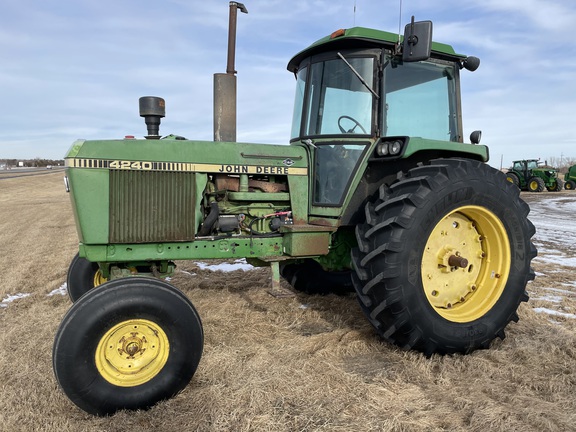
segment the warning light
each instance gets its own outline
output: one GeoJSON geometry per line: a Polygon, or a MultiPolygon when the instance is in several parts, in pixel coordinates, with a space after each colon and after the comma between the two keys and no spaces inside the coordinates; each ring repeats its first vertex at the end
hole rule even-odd
{"type": "Polygon", "coordinates": [[[346,29],[341,29],[337,30],[330,35],[330,39],[332,39],[343,36],[345,35],[346,29]]]}

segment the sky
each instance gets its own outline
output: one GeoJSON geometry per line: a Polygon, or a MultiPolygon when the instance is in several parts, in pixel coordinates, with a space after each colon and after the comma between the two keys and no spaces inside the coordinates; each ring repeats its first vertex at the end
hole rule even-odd
{"type": "MultiPolygon", "coordinates": [[[[171,133],[199,140],[213,140],[213,74],[226,72],[229,2],[225,0],[3,0],[0,21],[0,159],[63,158],[75,139],[107,139],[147,135],[144,121],[138,116],[138,99],[142,96],[160,96],[166,100],[166,116],[159,129],[163,136],[171,133]]],[[[473,130],[482,129],[482,144],[489,145],[492,167],[507,167],[515,159],[576,160],[576,134],[570,128],[576,121],[576,38],[576,1],[570,0],[286,0],[244,0],[249,13],[238,15],[236,63],[238,74],[238,141],[288,145],[296,79],[285,67],[292,56],[314,42],[340,28],[359,26],[397,32],[414,16],[416,20],[433,20],[434,40],[452,45],[456,52],[481,58],[481,66],[476,72],[461,71],[465,141],[473,130]]]]}

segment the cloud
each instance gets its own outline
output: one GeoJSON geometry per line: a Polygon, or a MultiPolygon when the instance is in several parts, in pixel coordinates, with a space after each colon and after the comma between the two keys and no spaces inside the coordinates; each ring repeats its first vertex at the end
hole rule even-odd
{"type": "MultiPolygon", "coordinates": [[[[5,3],[0,20],[0,92],[5,109],[2,115],[3,135],[0,139],[0,158],[62,157],[74,139],[120,138],[127,134],[143,136],[146,128],[138,115],[138,98],[147,94],[166,98],[168,116],[162,121],[161,133],[174,133],[201,140],[212,139],[212,75],[225,71],[228,23],[228,1],[170,0],[160,2],[148,0],[98,1],[47,0],[43,2],[21,0],[5,3]]],[[[576,156],[570,127],[576,107],[573,96],[576,92],[572,73],[576,65],[576,47],[570,43],[572,23],[576,22],[576,4],[567,0],[538,1],[487,0],[430,2],[426,0],[403,2],[401,31],[412,15],[434,21],[434,39],[452,44],[457,52],[479,56],[482,62],[477,72],[462,71],[462,94],[465,132],[483,129],[483,143],[490,144],[493,157],[501,153],[508,162],[529,151],[531,157],[576,156]]],[[[238,138],[246,142],[288,143],[293,105],[294,77],[285,69],[289,59],[311,43],[337,29],[354,25],[398,31],[400,9],[397,1],[376,2],[365,0],[335,2],[331,0],[246,2],[250,14],[238,16],[236,67],[238,74],[238,138]]]]}

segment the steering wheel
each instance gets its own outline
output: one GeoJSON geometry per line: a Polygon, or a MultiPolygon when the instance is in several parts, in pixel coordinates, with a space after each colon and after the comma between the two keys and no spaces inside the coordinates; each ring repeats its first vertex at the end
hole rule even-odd
{"type": "Polygon", "coordinates": [[[341,115],[338,119],[337,123],[340,130],[343,134],[352,133],[353,133],[357,126],[358,127],[362,130],[364,134],[368,134],[359,121],[351,117],[346,115],[341,115]],[[354,127],[346,131],[344,128],[341,124],[341,120],[344,120],[342,119],[347,119],[353,122],[354,123],[354,127]]]}

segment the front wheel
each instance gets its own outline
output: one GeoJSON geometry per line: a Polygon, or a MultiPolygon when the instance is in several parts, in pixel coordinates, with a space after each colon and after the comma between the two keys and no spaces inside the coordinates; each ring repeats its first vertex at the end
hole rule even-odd
{"type": "Polygon", "coordinates": [[[529,263],[537,253],[530,239],[536,231],[527,218],[530,207],[519,198],[519,190],[503,178],[503,174],[483,163],[458,159],[440,159],[408,171],[393,184],[381,186],[379,198],[366,206],[366,223],[357,227],[358,249],[353,250],[352,256],[356,274],[353,278],[361,306],[371,322],[383,338],[406,349],[414,349],[427,354],[467,353],[480,348],[487,348],[495,337],[504,338],[504,329],[511,320],[516,321],[519,304],[528,299],[525,289],[527,282],[535,277],[529,263]]]}
{"type": "Polygon", "coordinates": [[[177,289],[164,281],[142,277],[113,280],[89,291],[72,306],[65,316],[56,334],[53,350],[53,365],[56,378],[64,393],[79,407],[89,413],[97,415],[109,415],[121,409],[145,409],[160,401],[174,396],[189,383],[200,361],[203,345],[203,332],[200,319],[192,303],[177,289]]]}
{"type": "Polygon", "coordinates": [[[553,184],[548,190],[554,192],[559,192],[563,190],[564,186],[564,181],[561,179],[557,179],[553,184]]]}
{"type": "Polygon", "coordinates": [[[72,260],[67,273],[67,290],[70,300],[74,302],[91,289],[102,284],[108,280],[103,276],[98,264],[89,261],[81,257],[77,253],[72,260]]]}

